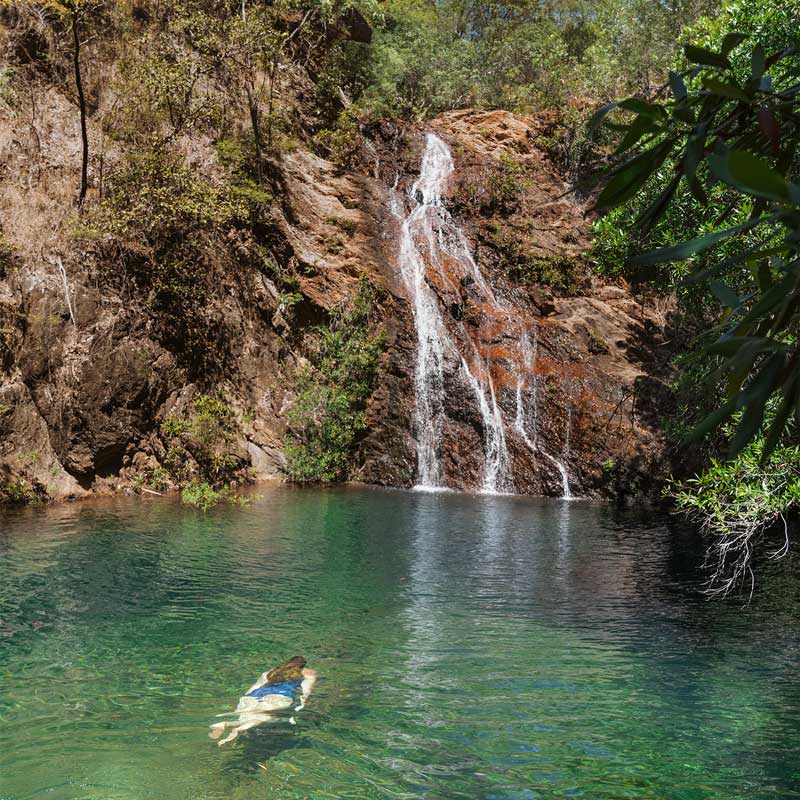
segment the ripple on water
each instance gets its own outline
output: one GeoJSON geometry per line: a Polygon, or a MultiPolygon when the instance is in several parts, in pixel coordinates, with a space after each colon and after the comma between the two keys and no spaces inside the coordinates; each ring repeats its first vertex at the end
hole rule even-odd
{"type": "Polygon", "coordinates": [[[766,576],[751,608],[699,601],[690,539],[663,519],[591,506],[513,498],[359,490],[311,491],[265,490],[249,509],[216,509],[205,516],[169,500],[113,501],[13,513],[0,526],[0,798],[186,798],[424,798],[428,800],[562,798],[798,798],[800,697],[795,672],[800,633],[796,611],[766,576]],[[296,652],[306,654],[321,675],[317,691],[293,727],[285,722],[248,732],[231,749],[221,750],[206,738],[208,722],[227,709],[268,664],[296,652]]]}

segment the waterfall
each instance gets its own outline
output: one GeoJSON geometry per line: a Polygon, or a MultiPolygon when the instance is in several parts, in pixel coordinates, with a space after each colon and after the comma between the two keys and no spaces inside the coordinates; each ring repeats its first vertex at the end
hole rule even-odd
{"type": "Polygon", "coordinates": [[[438,296],[426,280],[426,270],[429,266],[443,285],[458,289],[444,269],[444,256],[456,263],[462,272],[461,279],[469,277],[492,305],[496,305],[495,297],[472,257],[466,238],[441,202],[442,194],[454,169],[452,156],[446,144],[436,135],[428,133],[419,175],[409,193],[414,205],[403,220],[397,203],[393,210],[402,219],[398,262],[400,273],[412,304],[417,341],[413,427],[417,448],[419,488],[446,488],[439,451],[444,431],[445,361],[458,365],[465,384],[475,396],[483,427],[484,472],[481,489],[488,492],[503,492],[511,489],[510,464],[503,421],[489,368],[474,342],[471,348],[471,364],[460,352],[444,320],[438,296]]]}
{"type": "MultiPolygon", "coordinates": [[[[516,405],[515,428],[532,453],[544,455],[556,467],[560,474],[562,485],[562,495],[564,499],[574,499],[570,488],[568,471],[564,463],[543,449],[538,446],[538,379],[535,373],[536,361],[538,349],[538,342],[535,330],[532,346],[527,332],[523,333],[520,340],[523,356],[524,370],[519,370],[516,391],[516,405]],[[523,397],[526,382],[525,378],[527,373],[531,374],[530,382],[532,437],[528,435],[527,430],[523,397]]],[[[571,424],[571,406],[568,419],[567,437],[565,442],[564,455],[568,453],[571,424]]]]}

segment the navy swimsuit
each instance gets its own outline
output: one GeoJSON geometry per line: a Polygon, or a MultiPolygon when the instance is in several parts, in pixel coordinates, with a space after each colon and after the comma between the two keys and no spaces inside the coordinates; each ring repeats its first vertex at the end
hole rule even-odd
{"type": "Polygon", "coordinates": [[[254,697],[259,700],[268,695],[281,695],[293,700],[301,685],[303,679],[299,679],[294,681],[287,681],[275,684],[266,684],[249,692],[246,696],[254,697]]]}

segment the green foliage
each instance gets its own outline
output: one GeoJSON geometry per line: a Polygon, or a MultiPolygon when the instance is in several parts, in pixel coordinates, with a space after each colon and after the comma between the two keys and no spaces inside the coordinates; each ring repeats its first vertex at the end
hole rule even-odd
{"type": "Polygon", "coordinates": [[[14,86],[14,82],[15,72],[14,68],[8,65],[2,65],[0,68],[0,107],[5,106],[10,109],[14,106],[16,99],[16,92],[14,86]]]}
{"type": "MultiPolygon", "coordinates": [[[[764,535],[780,523],[780,544],[768,554],[775,559],[785,553],[789,540],[785,539],[787,516],[800,507],[800,446],[784,443],[767,452],[766,436],[762,433],[753,439],[735,458],[727,460],[712,459],[710,466],[697,477],[671,485],[669,489],[675,500],[677,508],[696,521],[709,539],[708,565],[710,569],[708,588],[711,592],[724,594],[748,581],[753,582],[752,559],[756,548],[764,535]]],[[[770,415],[774,414],[779,404],[771,403],[770,415]]]]}
{"type": "Polygon", "coordinates": [[[716,338],[707,348],[707,354],[720,357],[720,370],[728,377],[728,400],[697,427],[696,436],[705,435],[740,409],[746,409],[732,442],[732,455],[737,453],[759,432],[768,399],[779,391],[784,399],[765,442],[765,456],[775,446],[800,397],[800,371],[796,368],[800,354],[793,334],[800,319],[796,308],[800,295],[800,186],[792,181],[800,129],[797,112],[800,107],[800,60],[793,51],[768,54],[760,42],[748,42],[747,57],[737,62],[729,57],[746,37],[727,37],[716,51],[686,46],[686,57],[695,64],[681,74],[671,73],[672,99],[650,102],[631,99],[600,109],[593,123],[617,108],[635,115],[620,124],[624,135],[617,151],[626,157],[615,169],[597,201],[599,207],[619,206],[639,194],[664,166],[659,192],[638,215],[637,222],[646,232],[664,218],[682,183],[702,208],[717,207],[722,196],[731,200],[709,229],[684,224],[676,243],[631,259],[632,264],[644,267],[688,260],[695,280],[707,280],[724,311],[716,338]],[[698,270],[696,257],[713,254],[718,258],[712,265],[698,270]],[[725,259],[717,256],[724,245],[733,250],[725,259]],[[736,272],[736,281],[725,281],[730,272],[736,272]],[[689,232],[697,238],[682,241],[689,232]]]}
{"type": "Polygon", "coordinates": [[[321,130],[316,136],[315,143],[322,149],[329,159],[342,169],[351,168],[357,164],[360,152],[360,140],[359,124],[355,109],[347,108],[340,112],[333,128],[321,130]]]}
{"type": "Polygon", "coordinates": [[[226,498],[226,491],[214,489],[209,483],[202,481],[192,480],[183,487],[181,494],[181,499],[184,504],[195,506],[204,512],[226,498]]]}
{"type": "Polygon", "coordinates": [[[580,260],[570,255],[549,255],[537,250],[524,232],[514,227],[501,224],[494,224],[491,230],[491,241],[500,256],[500,266],[513,281],[523,285],[543,285],[563,294],[574,294],[577,289],[579,277],[584,273],[580,260]]]}
{"type": "Polygon", "coordinates": [[[22,478],[0,481],[0,505],[6,504],[11,505],[25,505],[34,504],[42,500],[42,494],[38,491],[26,480],[22,478]]]}
{"type": "Polygon", "coordinates": [[[201,394],[194,399],[189,416],[170,415],[161,424],[161,433],[167,444],[164,465],[170,478],[178,484],[186,483],[207,484],[219,491],[229,486],[230,482],[238,477],[242,466],[229,450],[239,423],[237,417],[221,395],[211,394],[201,394]]]}
{"type": "Polygon", "coordinates": [[[466,4],[452,0],[432,4],[417,0],[392,0],[385,5],[384,21],[376,27],[370,56],[359,59],[340,57],[336,63],[336,74],[350,76],[349,93],[367,113],[379,117],[427,118],[448,109],[471,106],[527,112],[549,108],[562,109],[570,98],[585,96],[603,101],[624,91],[647,92],[659,84],[674,56],[676,31],[717,5],[715,0],[687,0],[669,5],[644,0],[558,0],[545,4],[525,1],[516,3],[511,10],[506,3],[466,4]]]}
{"type": "Polygon", "coordinates": [[[77,229],[78,233],[121,237],[136,240],[147,246],[158,248],[174,237],[193,230],[230,225],[247,221],[251,215],[249,205],[233,195],[226,185],[211,183],[187,168],[180,157],[167,150],[138,152],[129,155],[126,165],[109,179],[106,199],[101,202],[77,229]]]}
{"type": "Polygon", "coordinates": [[[596,355],[604,355],[609,353],[609,348],[608,343],[592,330],[587,330],[587,347],[590,353],[596,355]]]}
{"type": "Polygon", "coordinates": [[[491,172],[486,182],[487,196],[486,205],[489,211],[498,212],[506,214],[512,212],[516,207],[521,196],[529,186],[529,182],[526,178],[526,170],[511,153],[503,150],[496,169],[491,172]]]}
{"type": "Polygon", "coordinates": [[[318,345],[308,365],[299,371],[296,400],[289,414],[291,429],[285,446],[289,476],[296,481],[339,481],[347,478],[353,452],[359,438],[366,429],[366,404],[371,394],[384,341],[382,331],[375,332],[371,323],[371,315],[377,298],[375,290],[363,279],[351,307],[340,311],[332,317],[330,323],[317,329],[318,345]]]}
{"type": "Polygon", "coordinates": [[[12,269],[14,262],[14,250],[11,244],[0,228],[0,278],[4,278],[12,269]]]}
{"type": "Polygon", "coordinates": [[[140,492],[145,488],[162,493],[168,490],[170,484],[169,473],[164,467],[157,465],[148,467],[134,477],[131,483],[134,491],[140,492]]]}

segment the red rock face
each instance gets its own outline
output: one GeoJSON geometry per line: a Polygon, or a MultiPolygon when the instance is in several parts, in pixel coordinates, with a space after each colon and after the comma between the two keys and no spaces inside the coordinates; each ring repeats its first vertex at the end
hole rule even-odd
{"type": "Polygon", "coordinates": [[[665,385],[649,374],[665,325],[665,312],[632,295],[627,286],[604,286],[594,278],[584,256],[590,242],[585,210],[533,142],[536,132],[534,122],[503,112],[460,111],[442,115],[423,129],[404,131],[397,157],[397,133],[393,131],[392,151],[376,142],[388,163],[384,165],[388,185],[396,180],[402,212],[387,223],[387,280],[404,303],[393,324],[384,373],[392,377],[377,389],[370,411],[371,432],[362,445],[361,480],[412,485],[420,478],[415,452],[420,445],[419,421],[415,421],[417,344],[413,295],[397,276],[403,270],[398,251],[403,215],[412,212],[420,198],[409,196],[418,178],[425,132],[434,132],[449,145],[456,164],[444,191],[443,206],[465,241],[467,257],[451,245],[443,255],[427,241],[415,243],[424,260],[424,279],[436,300],[438,314],[457,353],[446,356],[442,391],[443,415],[436,455],[443,485],[456,489],[485,489],[487,426],[473,387],[464,378],[457,359],[463,358],[490,403],[492,389],[502,422],[509,474],[498,490],[561,496],[566,491],[559,462],[567,472],[572,495],[634,494],[654,484],[664,459],[664,446],[651,412],[670,397],[665,385]],[[508,268],[508,255],[532,268],[533,276],[520,276],[508,268]],[[497,183],[510,197],[502,202],[491,194],[497,183]],[[474,257],[478,279],[467,261],[474,257]],[[510,175],[497,174],[512,163],[510,175]]]}

